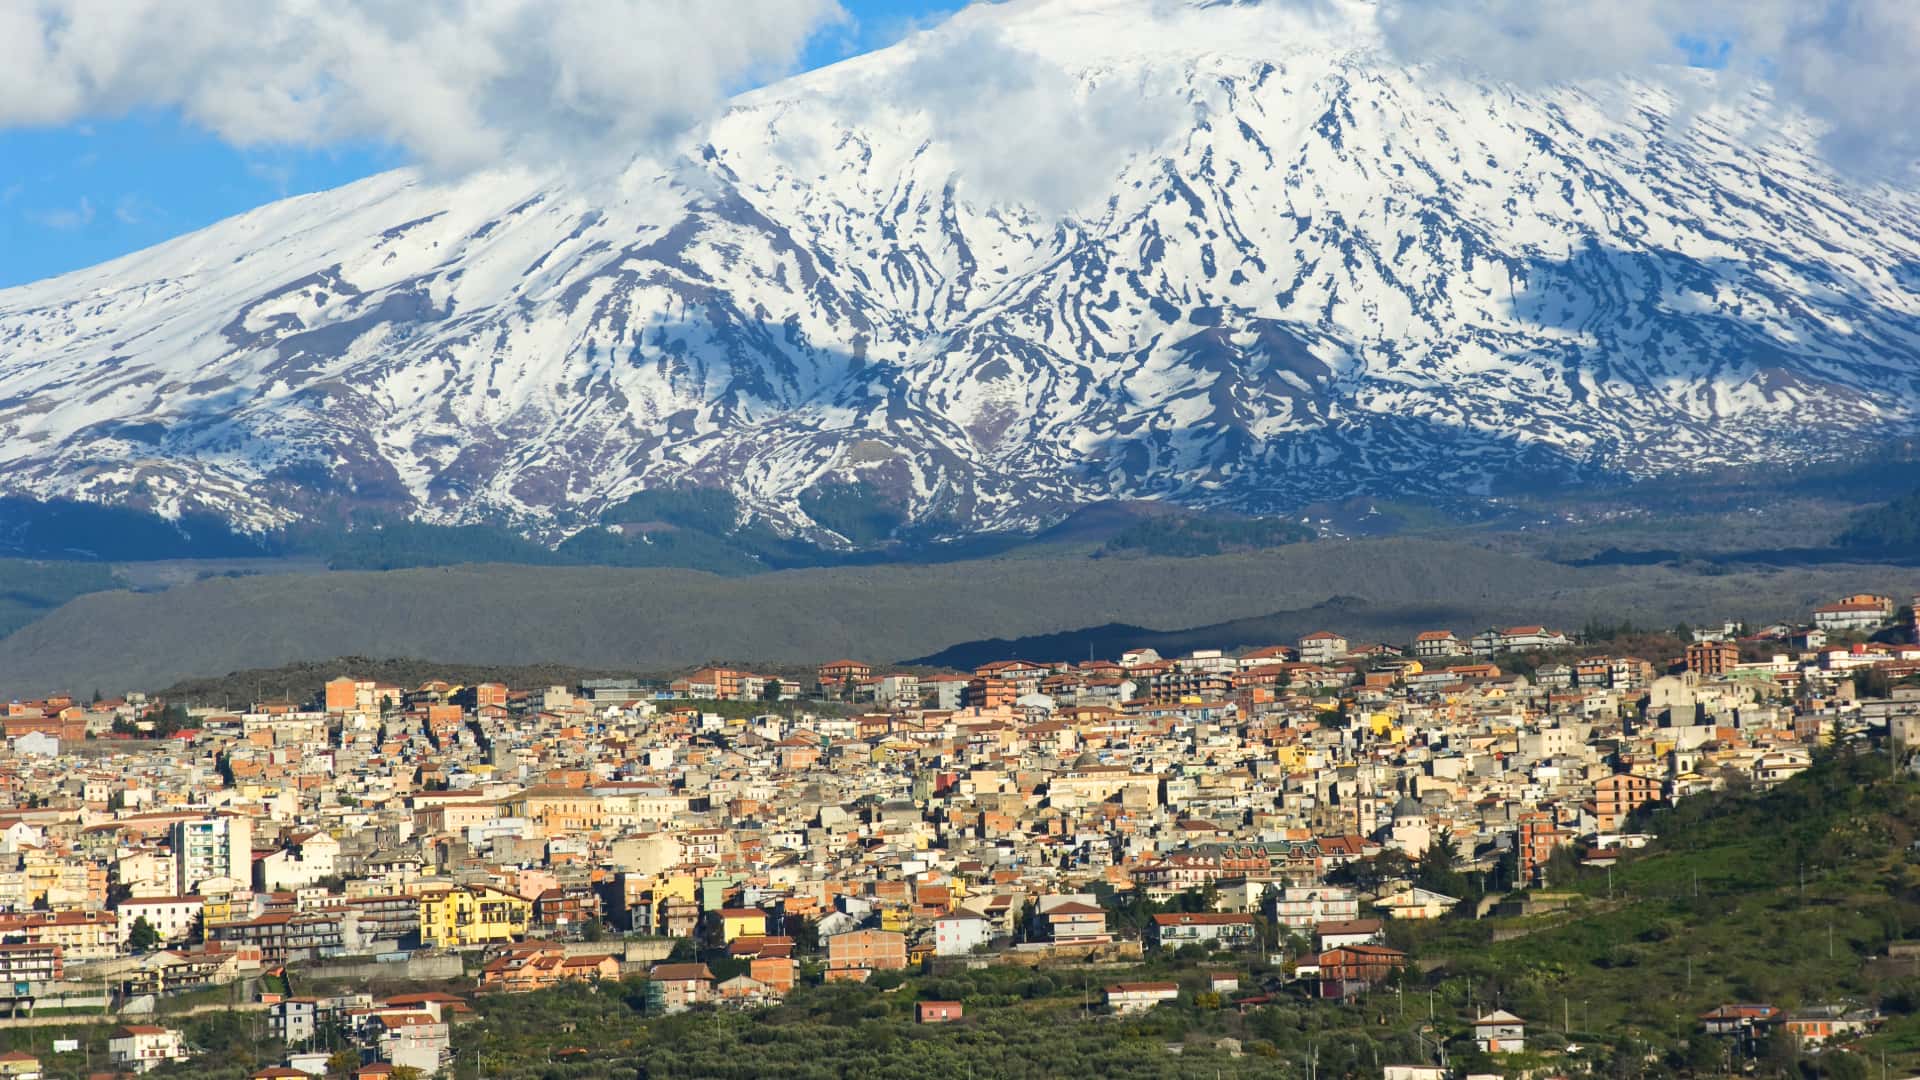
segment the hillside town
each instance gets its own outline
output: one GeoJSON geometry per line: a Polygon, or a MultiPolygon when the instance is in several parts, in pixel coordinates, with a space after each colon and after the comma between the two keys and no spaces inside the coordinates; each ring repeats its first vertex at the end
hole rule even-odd
{"type": "MultiPolygon", "coordinates": [[[[193,994],[257,1013],[287,1059],[259,1076],[338,1075],[344,1052],[358,1078],[447,1074],[454,1029],[478,996],[644,977],[647,1012],[767,1006],[797,987],[956,964],[1048,965],[1243,951],[1270,958],[1313,999],[1363,998],[1408,963],[1390,941],[1396,921],[1476,918],[1550,889],[1568,865],[1601,866],[1660,841],[1641,814],[1711,790],[1772,788],[1808,769],[1820,745],[1868,737],[1904,748],[1920,737],[1920,597],[1840,597],[1793,626],[1689,628],[1674,655],[1622,656],[1591,636],[1531,624],[1462,634],[1439,628],[1395,644],[1350,639],[1332,628],[1266,647],[1162,656],[1147,648],[1080,663],[1002,660],[945,674],[837,659],[803,675],[707,667],[663,683],[593,679],[574,686],[390,685],[342,670],[312,701],[262,701],[231,709],[141,695],[23,699],[5,705],[0,805],[0,1006],[15,1020],[82,1008],[112,1019],[111,1067],[136,1074],[193,1057],[161,1006],[193,994]],[[459,992],[302,994],[300,987],[386,975],[457,985],[459,992]],[[1476,881],[1475,898],[1434,888],[1433,865],[1476,881]]],[[[1714,1035],[1780,1024],[1815,1043],[1872,1027],[1873,1010],[1841,1004],[1730,1004],[1698,1021],[1714,1035]]],[[[1140,1014],[1180,995],[1177,983],[1124,981],[1093,988],[1107,1014],[1140,1014]]],[[[1522,1050],[1532,1018],[1490,1008],[1473,1025],[1488,1054],[1522,1050]]],[[[1209,992],[1244,1000],[1275,992],[1223,971],[1209,992]]],[[[961,1002],[920,1001],[920,1023],[962,1021],[961,1002]]],[[[41,1076],[34,1054],[0,1056],[0,1077],[41,1076]]]]}

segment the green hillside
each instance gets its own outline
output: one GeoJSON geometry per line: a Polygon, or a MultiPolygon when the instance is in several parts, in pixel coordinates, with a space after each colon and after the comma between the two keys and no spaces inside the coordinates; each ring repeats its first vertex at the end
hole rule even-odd
{"type": "MultiPolygon", "coordinates": [[[[1889,1015],[1884,1029],[1858,1046],[1877,1061],[1881,1052],[1910,1071],[1920,1060],[1920,970],[1882,962],[1893,942],[1920,938],[1920,863],[1914,863],[1909,846],[1920,833],[1920,784],[1878,751],[1824,753],[1809,772],[1765,795],[1742,790],[1693,798],[1639,823],[1659,837],[1655,849],[1611,869],[1582,868],[1566,857],[1554,869],[1553,891],[1573,894],[1573,908],[1565,914],[1435,924],[1405,938],[1416,955],[1440,963],[1430,978],[1448,986],[1471,978],[1477,998],[1552,1027],[1574,1043],[1646,1046],[1675,1071],[1709,1075],[1724,1046],[1697,1033],[1696,1016],[1722,1003],[1764,1002],[1789,1010],[1828,1003],[1880,1005],[1889,1015]],[[1526,936],[1494,941],[1518,930],[1526,936]]],[[[1782,1044],[1758,1049],[1782,1069],[1800,1056],[1782,1044]]]]}

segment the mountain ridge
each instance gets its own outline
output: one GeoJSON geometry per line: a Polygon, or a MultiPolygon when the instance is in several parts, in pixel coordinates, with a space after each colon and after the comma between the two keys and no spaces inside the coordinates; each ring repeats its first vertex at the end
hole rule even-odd
{"type": "Polygon", "coordinates": [[[1748,463],[1817,461],[1920,426],[1920,219],[1911,193],[1856,187],[1817,165],[1808,133],[1790,125],[1763,152],[1738,134],[1762,118],[1761,104],[1683,117],[1685,104],[1636,83],[1522,90],[1389,60],[1356,28],[1361,3],[1328,4],[1319,18],[1271,6],[1053,0],[970,10],[943,31],[742,96],[685,157],[587,178],[508,170],[437,184],[406,170],[266,207],[165,246],[0,295],[0,459],[8,492],[217,514],[258,531],[365,508],[439,523],[500,522],[552,541],[643,489],[726,486],[751,517],[832,543],[853,544],[808,514],[808,492],[857,482],[915,527],[1039,529],[1090,501],[1149,498],[1261,514],[1351,494],[1460,494],[1748,463]],[[996,200],[983,175],[1037,156],[989,120],[956,130],[938,74],[958,42],[1007,62],[982,79],[1001,104],[1077,100],[1057,145],[1104,164],[1098,126],[1119,102],[1177,122],[1159,144],[1145,119],[1092,211],[1054,213],[996,200]],[[1058,61],[1065,83],[1013,74],[1034,57],[1058,61]]]}

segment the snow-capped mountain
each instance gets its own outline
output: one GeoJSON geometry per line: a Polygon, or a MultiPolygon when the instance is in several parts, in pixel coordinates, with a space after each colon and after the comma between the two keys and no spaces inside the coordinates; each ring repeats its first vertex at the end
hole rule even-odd
{"type": "Polygon", "coordinates": [[[1357,491],[1463,493],[1506,482],[1822,457],[1920,426],[1920,197],[1844,181],[1817,162],[1812,133],[1778,123],[1761,101],[1697,111],[1655,88],[1628,83],[1529,90],[1393,61],[1366,27],[1364,0],[1290,13],[1266,5],[1134,0],[1020,0],[968,11],[945,30],[743,96],[683,154],[648,157],[612,174],[497,172],[442,183],[405,170],[273,205],[102,267],[0,293],[0,488],[217,513],[263,528],[345,499],[444,521],[505,520],[556,532],[645,487],[725,484],[753,512],[806,529],[802,492],[857,477],[928,519],[974,526],[1036,525],[1087,499],[1152,497],[1262,511],[1357,491]],[[995,130],[949,131],[940,102],[973,92],[962,70],[941,100],[923,96],[957,33],[1058,67],[1081,127],[1057,146],[1032,111],[997,118],[995,130]],[[1114,159],[1100,199],[1068,212],[1028,209],[995,188],[1007,164],[1101,166],[1102,135],[1136,143],[1114,159]],[[982,142],[1010,157],[970,162],[982,142]]]}

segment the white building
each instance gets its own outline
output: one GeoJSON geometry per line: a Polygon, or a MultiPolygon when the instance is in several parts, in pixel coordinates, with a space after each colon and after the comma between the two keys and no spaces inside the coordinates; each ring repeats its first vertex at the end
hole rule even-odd
{"type": "Polygon", "coordinates": [[[429,1076],[438,1075],[450,1049],[450,1037],[448,1025],[425,1013],[383,1013],[378,1018],[376,1045],[381,1058],[397,1067],[414,1067],[429,1076]]]}
{"type": "Polygon", "coordinates": [[[1472,639],[1471,648],[1475,655],[1485,658],[1513,652],[1528,652],[1564,648],[1571,644],[1571,639],[1563,633],[1540,626],[1534,625],[1485,630],[1472,639]]]}
{"type": "Polygon", "coordinates": [[[145,1025],[129,1025],[119,1029],[109,1041],[109,1052],[112,1063],[140,1075],[168,1063],[188,1060],[189,1056],[180,1031],[145,1025]]]}
{"type": "Polygon", "coordinates": [[[1104,988],[1105,1003],[1109,1009],[1118,1014],[1130,1014],[1148,1011],[1158,1004],[1177,1000],[1179,993],[1178,983],[1170,982],[1137,982],[1115,984],[1104,988]]]}
{"type": "Polygon", "coordinates": [[[1829,633],[1855,632],[1876,630],[1892,621],[1894,611],[1891,599],[1884,597],[1861,595],[1846,598],[1836,603],[1815,608],[1813,614],[1816,627],[1829,633]]]}
{"type": "Polygon", "coordinates": [[[176,822],[169,830],[175,868],[175,894],[184,896],[196,893],[203,882],[215,878],[229,878],[243,882],[252,882],[252,821],[243,817],[217,815],[189,821],[176,822]]]}
{"type": "Polygon", "coordinates": [[[942,917],[935,922],[935,955],[943,957],[965,956],[971,954],[976,947],[986,945],[991,939],[993,931],[992,924],[981,916],[968,912],[956,912],[942,917]]]}
{"type": "Polygon", "coordinates": [[[1476,1045],[1483,1053],[1518,1053],[1525,1051],[1525,1033],[1524,1020],[1502,1009],[1476,1019],[1474,1024],[1476,1045]]]}
{"type": "Polygon", "coordinates": [[[1359,918],[1358,896],[1350,889],[1337,886],[1316,886],[1312,887],[1288,887],[1278,891],[1272,902],[1272,916],[1275,922],[1293,931],[1310,932],[1320,923],[1351,921],[1359,918]]]}
{"type": "Polygon", "coordinates": [[[317,831],[293,835],[286,846],[259,860],[258,886],[265,891],[293,891],[311,886],[336,874],[337,857],[340,849],[339,842],[326,832],[317,831]]]}
{"type": "Polygon", "coordinates": [[[1423,632],[1417,635],[1413,643],[1413,655],[1419,659],[1439,659],[1466,655],[1470,651],[1467,643],[1458,638],[1451,630],[1423,632]]]}
{"type": "Polygon", "coordinates": [[[1414,887],[1383,897],[1373,905],[1387,916],[1399,919],[1437,919],[1461,903],[1460,899],[1421,888],[1414,887]]]}
{"type": "Polygon", "coordinates": [[[203,898],[197,895],[181,896],[131,898],[122,902],[117,910],[119,938],[122,949],[127,948],[135,924],[142,919],[156,932],[162,944],[186,943],[201,915],[204,904],[203,898]]]}
{"type": "Polygon", "coordinates": [[[921,689],[919,676],[908,673],[888,675],[880,679],[876,688],[876,697],[879,703],[891,707],[918,707],[921,702],[921,689]]]}
{"type": "Polygon", "coordinates": [[[1348,639],[1329,631],[1319,631],[1302,637],[1298,644],[1301,661],[1306,663],[1319,664],[1331,663],[1347,655],[1349,646],[1348,639]]]}

